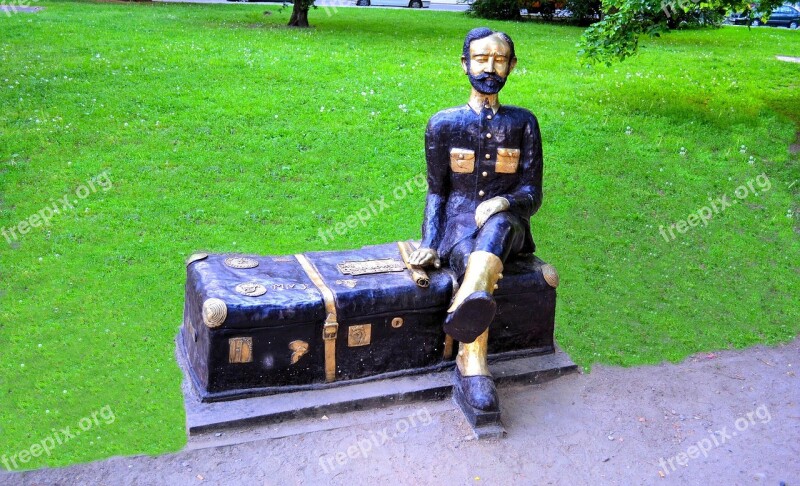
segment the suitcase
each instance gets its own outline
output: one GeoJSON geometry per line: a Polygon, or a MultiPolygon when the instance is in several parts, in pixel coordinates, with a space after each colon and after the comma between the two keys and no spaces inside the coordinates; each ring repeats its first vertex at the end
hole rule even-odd
{"type": "MultiPolygon", "coordinates": [[[[322,387],[451,367],[456,344],[442,331],[442,322],[457,283],[451,270],[428,271],[427,287],[418,286],[406,265],[399,244],[383,244],[350,251],[314,252],[289,256],[218,255],[196,254],[188,261],[184,321],[179,338],[180,350],[185,355],[191,380],[202,401],[221,400],[322,387]]],[[[490,329],[490,352],[502,357],[510,352],[553,353],[556,278],[553,268],[531,255],[508,262],[496,294],[498,312],[490,329]]]]}

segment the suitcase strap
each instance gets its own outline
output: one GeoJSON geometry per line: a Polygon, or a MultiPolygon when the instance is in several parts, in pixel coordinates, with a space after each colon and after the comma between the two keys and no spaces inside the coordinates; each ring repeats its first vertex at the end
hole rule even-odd
{"type": "Polygon", "coordinates": [[[296,258],[307,275],[321,292],[327,316],[323,328],[323,337],[325,349],[325,374],[326,382],[333,382],[336,378],[336,341],[338,330],[337,312],[333,293],[329,287],[325,284],[323,278],[311,262],[303,254],[295,254],[296,258]]]}

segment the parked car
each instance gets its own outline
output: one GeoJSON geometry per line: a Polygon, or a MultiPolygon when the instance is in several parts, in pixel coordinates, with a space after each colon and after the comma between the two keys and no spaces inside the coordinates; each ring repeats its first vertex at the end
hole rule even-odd
{"type": "Polygon", "coordinates": [[[420,8],[430,8],[430,0],[356,0],[356,6],[386,6],[397,7],[420,8]]]}
{"type": "MultiPolygon", "coordinates": [[[[754,10],[752,25],[757,26],[762,25],[787,27],[791,29],[797,29],[800,24],[800,9],[788,4],[774,9],[767,19],[763,13],[754,10]]],[[[748,21],[748,15],[744,13],[734,14],[728,18],[730,22],[737,25],[747,25],[748,21]]]]}
{"type": "Polygon", "coordinates": [[[787,27],[791,29],[797,29],[800,24],[800,11],[794,7],[784,5],[773,10],[772,12],[766,20],[763,17],[754,19],[752,25],[756,26],[764,24],[771,26],[780,26],[787,27]]]}

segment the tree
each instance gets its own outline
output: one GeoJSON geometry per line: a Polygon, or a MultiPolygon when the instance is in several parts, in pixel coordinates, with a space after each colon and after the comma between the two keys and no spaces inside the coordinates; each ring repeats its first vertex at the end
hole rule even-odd
{"type": "MultiPolygon", "coordinates": [[[[679,19],[700,19],[701,23],[729,12],[745,12],[753,21],[754,11],[747,0],[605,0],[603,6],[603,19],[586,29],[581,40],[581,55],[591,63],[601,62],[607,64],[628,58],[637,52],[639,40],[642,35],[658,36],[681,23],[679,19]]],[[[776,7],[782,5],[783,0],[763,0],[757,8],[763,14],[769,13],[776,7]]]]}
{"type": "Polygon", "coordinates": [[[314,3],[314,0],[294,0],[292,12],[288,26],[305,28],[309,27],[308,16],[308,12],[310,8],[314,3]]]}

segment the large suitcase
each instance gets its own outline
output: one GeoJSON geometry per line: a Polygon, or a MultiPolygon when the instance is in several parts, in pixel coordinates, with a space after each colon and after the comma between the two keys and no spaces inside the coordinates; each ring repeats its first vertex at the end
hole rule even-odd
{"type": "MultiPolygon", "coordinates": [[[[191,257],[187,267],[184,321],[179,342],[187,359],[190,377],[201,399],[210,401],[336,385],[342,383],[436,369],[451,365],[456,343],[442,332],[442,323],[457,282],[449,270],[430,271],[428,287],[418,286],[406,266],[398,244],[384,244],[349,251],[315,252],[292,256],[212,255],[201,254],[191,257]]],[[[530,353],[553,353],[556,271],[532,255],[508,262],[496,296],[498,311],[490,330],[490,354],[524,350],[530,353]]]]}

